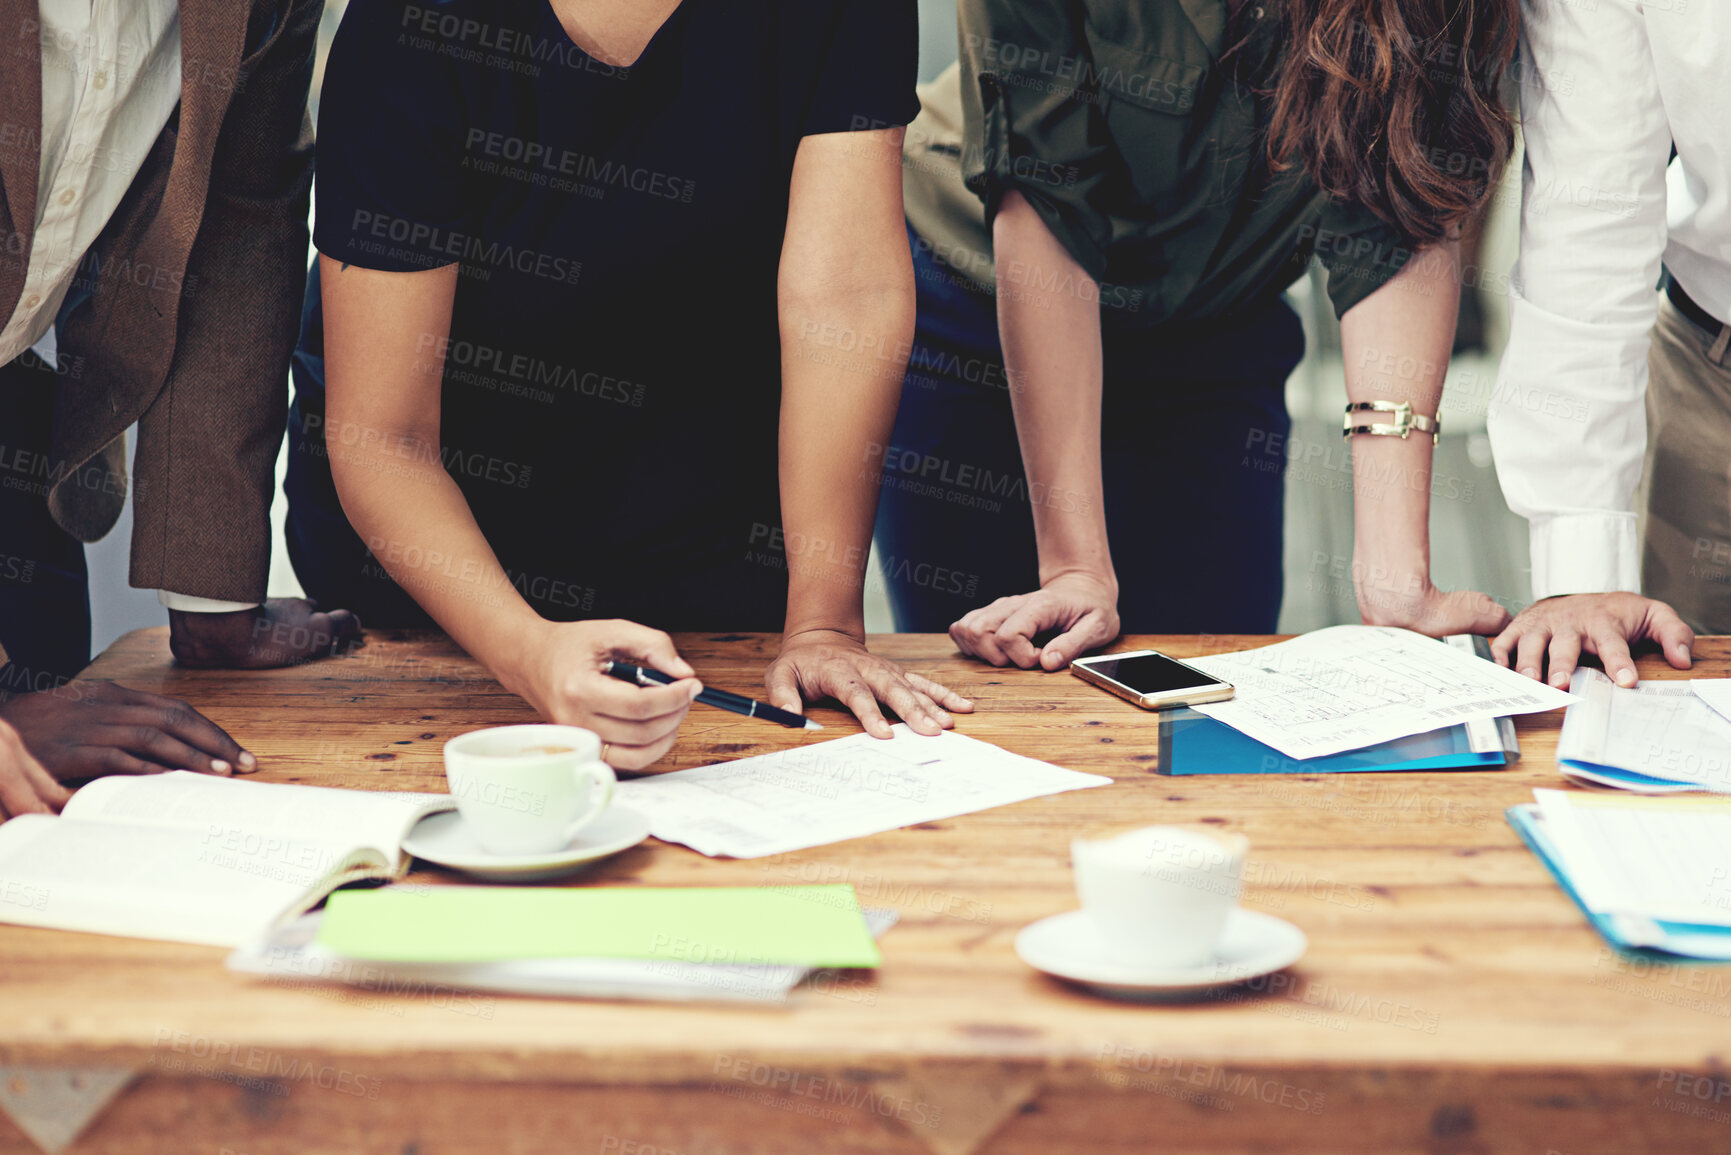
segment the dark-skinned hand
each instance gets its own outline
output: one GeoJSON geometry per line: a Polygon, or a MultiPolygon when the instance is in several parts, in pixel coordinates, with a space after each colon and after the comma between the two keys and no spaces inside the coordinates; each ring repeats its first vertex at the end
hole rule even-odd
{"type": "Polygon", "coordinates": [[[257,758],[241,748],[228,734],[184,702],[156,694],[124,688],[110,682],[76,680],[53,690],[17,696],[0,704],[0,721],[21,743],[30,760],[22,763],[14,757],[7,768],[0,768],[0,805],[10,814],[33,811],[58,812],[69,796],[57,784],[113,774],[148,774],[180,769],[219,775],[252,772],[257,758]],[[45,772],[46,780],[32,771],[31,762],[45,772]]]}

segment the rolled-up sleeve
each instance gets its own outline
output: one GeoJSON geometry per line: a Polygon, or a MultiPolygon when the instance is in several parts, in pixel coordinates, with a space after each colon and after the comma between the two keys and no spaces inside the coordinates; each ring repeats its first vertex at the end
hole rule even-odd
{"type": "Polygon", "coordinates": [[[964,127],[963,175],[970,189],[984,201],[988,225],[1007,190],[1021,193],[1071,255],[1097,280],[1104,275],[1113,221],[1100,202],[1110,159],[1109,139],[1092,86],[1095,72],[1083,30],[1080,5],[1066,0],[958,0],[964,127]]]}
{"type": "Polygon", "coordinates": [[[803,125],[804,136],[905,126],[920,113],[915,87],[918,69],[919,41],[918,11],[914,0],[845,0],[838,8],[833,26],[829,30],[817,88],[803,125]]]}
{"type": "Polygon", "coordinates": [[[1510,336],[1488,415],[1489,436],[1508,506],[1530,520],[1534,596],[1639,589],[1639,568],[1634,501],[1645,451],[1647,354],[1658,305],[1657,284],[1666,233],[1666,168],[1671,138],[1642,15],[1630,0],[1602,0],[1595,6],[1525,3],[1518,79],[1525,144],[1520,252],[1510,289],[1510,336]]]}
{"type": "Polygon", "coordinates": [[[1413,254],[1413,243],[1399,227],[1378,218],[1366,208],[1358,205],[1330,204],[1323,212],[1312,241],[1315,254],[1328,272],[1327,291],[1338,319],[1345,316],[1349,310],[1392,280],[1404,267],[1413,254]]]}

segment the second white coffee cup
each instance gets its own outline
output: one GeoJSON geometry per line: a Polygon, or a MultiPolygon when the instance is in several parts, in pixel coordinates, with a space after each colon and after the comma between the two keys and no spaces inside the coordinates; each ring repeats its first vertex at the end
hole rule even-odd
{"type": "Polygon", "coordinates": [[[1117,963],[1152,969],[1190,968],[1207,963],[1213,956],[1242,888],[1242,868],[1249,841],[1240,835],[1220,836],[1178,827],[1146,827],[1103,840],[1072,840],[1072,859],[1078,896],[1105,952],[1117,963]]]}
{"type": "Polygon", "coordinates": [[[444,758],[449,788],[465,823],[486,850],[499,855],[551,854],[568,846],[580,830],[608,809],[617,782],[613,770],[600,758],[601,742],[596,733],[577,727],[547,724],[533,724],[491,728],[456,736],[445,743],[444,758]]]}

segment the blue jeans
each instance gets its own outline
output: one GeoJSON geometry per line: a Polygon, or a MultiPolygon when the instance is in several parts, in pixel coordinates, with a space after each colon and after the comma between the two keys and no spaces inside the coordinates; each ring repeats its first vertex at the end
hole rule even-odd
{"type": "MultiPolygon", "coordinates": [[[[1303,355],[1303,329],[1290,306],[1275,296],[1227,317],[1138,331],[1115,325],[1105,309],[1102,443],[1105,513],[1125,633],[1268,633],[1274,630],[1282,595],[1284,442],[1291,428],[1284,401],[1284,383],[1303,355]]],[[[911,230],[918,291],[917,335],[882,481],[875,538],[898,631],[935,632],[999,597],[1039,588],[1032,511],[1035,502],[1075,513],[1102,495],[1057,492],[1026,482],[998,337],[994,298],[936,261],[911,230]]]]}

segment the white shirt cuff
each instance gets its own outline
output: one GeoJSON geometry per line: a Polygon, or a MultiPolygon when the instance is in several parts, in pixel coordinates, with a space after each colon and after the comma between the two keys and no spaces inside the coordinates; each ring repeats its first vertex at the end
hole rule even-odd
{"type": "Polygon", "coordinates": [[[254,609],[262,603],[256,602],[244,602],[205,598],[171,592],[166,590],[158,590],[158,598],[161,605],[171,610],[183,612],[206,613],[227,613],[244,611],[254,609]]]}
{"type": "Polygon", "coordinates": [[[1640,592],[1640,581],[1636,515],[1632,513],[1568,514],[1530,522],[1530,548],[1533,568],[1532,581],[1534,599],[1581,593],[1640,592]]]}

